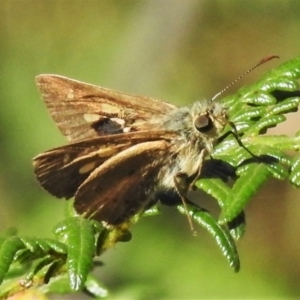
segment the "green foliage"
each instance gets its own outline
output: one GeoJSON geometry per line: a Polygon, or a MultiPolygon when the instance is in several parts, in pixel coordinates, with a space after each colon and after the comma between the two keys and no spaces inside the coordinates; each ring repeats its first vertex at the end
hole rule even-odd
{"type": "Polygon", "coordinates": [[[15,293],[31,287],[37,286],[43,283],[49,283],[48,290],[52,292],[68,292],[81,290],[84,288],[96,297],[101,297],[107,294],[102,286],[96,283],[95,279],[89,275],[94,263],[93,259],[96,255],[96,250],[98,235],[102,231],[102,227],[98,223],[86,219],[80,216],[68,216],[65,220],[59,223],[54,230],[55,239],[21,238],[15,235],[9,236],[3,239],[0,251],[1,256],[0,263],[0,284],[5,279],[7,280],[0,292],[0,298],[7,297],[15,293]],[[53,277],[57,277],[61,283],[49,282],[53,277]],[[20,275],[23,280],[20,281],[20,275]],[[14,280],[17,276],[17,281],[14,280]]]}
{"type": "MultiPolygon", "coordinates": [[[[241,147],[233,135],[228,135],[226,139],[217,145],[212,155],[215,160],[221,160],[229,163],[231,167],[235,167],[235,174],[239,177],[232,179],[233,183],[231,187],[225,182],[219,178],[208,178],[204,171],[203,177],[196,183],[197,187],[214,197],[218,202],[221,212],[218,220],[211,220],[215,222],[231,229],[231,235],[237,240],[243,235],[245,228],[245,219],[236,223],[242,213],[245,206],[264,183],[271,177],[283,180],[287,179],[293,185],[298,187],[300,182],[300,159],[298,155],[287,154],[288,150],[299,150],[300,146],[299,131],[294,137],[269,135],[264,135],[267,129],[275,126],[286,119],[283,114],[297,111],[300,101],[299,85],[297,81],[300,76],[300,56],[269,72],[258,82],[250,86],[243,88],[237,93],[222,100],[229,112],[229,120],[234,123],[242,143],[254,156],[241,147]]],[[[235,252],[234,246],[230,249],[224,245],[222,249],[224,256],[231,251],[235,252]]],[[[215,239],[217,243],[221,240],[216,234],[215,239]]],[[[228,126],[225,131],[233,130],[228,126]]]]}
{"type": "MultiPolygon", "coordinates": [[[[239,259],[235,241],[241,238],[245,231],[245,216],[243,210],[252,197],[271,176],[281,180],[287,180],[296,187],[300,187],[300,155],[292,154],[291,150],[299,150],[300,144],[300,131],[293,137],[264,135],[268,128],[273,127],[285,120],[284,114],[296,111],[300,103],[300,94],[298,80],[300,76],[300,56],[269,72],[258,82],[250,86],[243,88],[233,96],[226,97],[222,101],[229,111],[229,120],[233,123],[239,136],[240,142],[231,134],[226,134],[233,128],[229,126],[224,130],[225,138],[216,146],[212,158],[205,162],[200,179],[196,182],[196,186],[215,198],[221,210],[218,220],[207,211],[189,202],[187,212],[181,204],[177,209],[184,214],[188,213],[194,222],[205,228],[213,238],[230,265],[235,271],[239,270],[239,259]]],[[[90,274],[94,267],[100,264],[97,257],[120,241],[129,241],[131,236],[128,230],[130,226],[139,220],[140,216],[136,216],[127,222],[116,228],[104,228],[98,223],[67,212],[66,219],[56,226],[53,239],[31,238],[18,237],[15,231],[10,231],[1,239],[0,256],[0,282],[3,283],[0,292],[0,298],[8,297],[30,287],[43,286],[46,292],[68,293],[83,290],[97,298],[104,298],[107,294],[106,289],[90,274]]],[[[150,216],[158,213],[153,209],[144,214],[150,216]]]]}

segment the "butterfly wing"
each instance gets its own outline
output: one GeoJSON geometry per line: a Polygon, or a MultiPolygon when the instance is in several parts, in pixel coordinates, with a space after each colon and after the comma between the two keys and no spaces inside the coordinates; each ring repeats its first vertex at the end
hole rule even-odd
{"type": "Polygon", "coordinates": [[[132,131],[139,131],[143,130],[143,124],[155,116],[164,115],[177,107],[165,102],[149,97],[135,96],[122,93],[67,78],[62,76],[48,74],[36,76],[36,82],[46,105],[50,113],[63,135],[65,135],[69,141],[76,142],[104,135],[122,133],[132,131]]]}
{"type": "Polygon", "coordinates": [[[106,161],[92,172],[89,176],[82,184],[75,195],[75,209],[81,214],[85,214],[85,216],[94,218],[99,221],[105,221],[109,224],[116,225],[121,223],[140,211],[146,208],[153,200],[154,191],[157,177],[167,155],[170,144],[164,140],[141,143],[131,147],[117,154],[106,161]]]}
{"type": "Polygon", "coordinates": [[[92,172],[107,160],[115,155],[140,143],[163,140],[170,141],[174,138],[176,134],[170,131],[150,131],[148,132],[136,132],[104,136],[89,140],[79,142],[52,149],[39,155],[33,159],[34,171],[38,180],[43,188],[53,195],[59,198],[72,198],[80,185],[89,177],[92,172]]]}

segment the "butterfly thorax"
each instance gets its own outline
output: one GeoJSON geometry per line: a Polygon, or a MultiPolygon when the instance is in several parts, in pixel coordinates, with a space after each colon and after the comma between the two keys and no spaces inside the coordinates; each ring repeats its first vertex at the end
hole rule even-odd
{"type": "Polygon", "coordinates": [[[217,141],[220,134],[227,122],[226,111],[222,105],[209,101],[195,102],[191,107],[185,107],[179,108],[166,115],[160,125],[162,129],[169,130],[173,130],[180,134],[172,142],[172,151],[169,152],[173,154],[167,158],[165,163],[159,174],[159,180],[163,188],[174,188],[174,177],[179,173],[183,173],[188,176],[192,176],[197,173],[201,167],[202,161],[200,157],[203,150],[207,156],[211,153],[217,141]]]}

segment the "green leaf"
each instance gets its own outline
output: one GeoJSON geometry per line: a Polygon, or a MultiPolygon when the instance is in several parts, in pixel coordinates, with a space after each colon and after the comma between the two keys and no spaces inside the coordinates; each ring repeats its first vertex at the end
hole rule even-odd
{"type": "Polygon", "coordinates": [[[300,98],[290,98],[288,99],[283,101],[273,106],[264,116],[264,117],[268,117],[272,115],[288,113],[297,111],[298,107],[300,103],[300,98]]]}
{"type": "Polygon", "coordinates": [[[288,178],[289,174],[287,169],[283,166],[281,164],[275,163],[271,163],[273,164],[266,164],[266,166],[270,172],[273,176],[275,178],[279,180],[283,180],[287,178],[288,178]]]}
{"type": "Polygon", "coordinates": [[[19,239],[21,238],[14,236],[7,238],[3,243],[0,249],[0,284],[3,281],[9,269],[9,268],[13,261],[15,256],[15,253],[19,250],[24,248],[24,243],[19,239]]]}
{"type": "Polygon", "coordinates": [[[257,106],[259,107],[250,107],[247,109],[243,109],[236,111],[235,115],[232,115],[230,119],[237,127],[241,121],[247,122],[247,123],[252,119],[259,118],[265,115],[267,111],[267,108],[262,106],[257,106]]]}
{"type": "Polygon", "coordinates": [[[67,261],[69,280],[70,286],[72,290],[77,291],[83,288],[88,274],[91,270],[93,263],[93,258],[95,254],[95,246],[94,227],[92,223],[88,220],[82,217],[74,217],[70,218],[66,221],[68,240],[67,238],[68,252],[67,261]]]}
{"type": "MultiPolygon", "coordinates": [[[[228,185],[225,184],[221,179],[217,178],[212,178],[208,179],[206,178],[202,178],[196,182],[196,186],[204,191],[208,194],[215,198],[218,202],[218,203],[221,208],[224,207],[225,203],[226,200],[231,191],[231,190],[228,185]]],[[[245,218],[243,213],[241,214],[244,216],[237,216],[238,220],[234,220],[230,223],[232,224],[227,224],[230,229],[230,233],[235,240],[238,240],[244,235],[245,231],[245,218]]]]}
{"type": "Polygon", "coordinates": [[[300,56],[299,56],[284,63],[275,69],[271,71],[268,72],[264,77],[264,78],[268,78],[270,77],[275,78],[281,80],[282,77],[288,77],[286,78],[296,79],[300,78],[300,56]]]}
{"type": "Polygon", "coordinates": [[[66,254],[68,250],[67,251],[67,246],[65,244],[55,240],[48,238],[46,238],[43,240],[54,252],[62,254],[66,254]]]}
{"type": "MultiPolygon", "coordinates": [[[[244,87],[233,96],[229,96],[222,100],[223,104],[229,108],[229,120],[235,124],[239,134],[243,134],[241,140],[244,145],[254,154],[267,159],[264,164],[258,164],[257,160],[250,157],[248,153],[238,145],[233,136],[228,135],[226,139],[215,148],[213,155],[214,158],[223,159],[233,166],[237,167],[237,173],[240,177],[235,182],[225,200],[220,201],[220,196],[219,192],[213,193],[208,189],[208,183],[198,185],[216,198],[222,210],[220,217],[220,223],[224,224],[233,220],[242,212],[242,210],[251,198],[258,190],[261,185],[271,176],[281,180],[289,178],[292,184],[298,186],[300,183],[299,173],[300,169],[300,164],[298,159],[292,160],[290,156],[286,154],[286,150],[299,150],[300,146],[300,133],[294,137],[280,136],[268,136],[262,135],[268,128],[273,127],[286,120],[283,114],[297,111],[300,101],[300,97],[295,97],[298,93],[287,94],[286,92],[299,91],[299,84],[296,80],[300,78],[300,56],[290,61],[286,62],[277,68],[269,72],[258,82],[248,87],[244,87]]],[[[218,191],[219,187],[213,187],[218,191]]],[[[229,130],[227,127],[224,132],[229,130]]]]}
{"type": "Polygon", "coordinates": [[[257,93],[256,91],[251,92],[253,93],[249,93],[242,97],[241,100],[244,104],[245,103],[253,105],[267,106],[269,105],[276,104],[277,101],[275,97],[269,94],[262,91],[259,92],[261,93],[257,93]]]}
{"type": "Polygon", "coordinates": [[[38,251],[40,249],[38,244],[36,242],[34,238],[29,238],[27,237],[23,238],[21,237],[20,239],[26,248],[27,249],[31,252],[33,253],[38,251]]]}
{"type": "Polygon", "coordinates": [[[264,117],[262,118],[247,131],[247,135],[253,135],[253,134],[257,135],[261,132],[264,132],[266,129],[274,127],[278,124],[285,121],[286,119],[286,117],[282,115],[270,115],[272,116],[264,117]]]}
{"type": "Polygon", "coordinates": [[[231,221],[239,215],[252,196],[256,193],[264,182],[269,178],[270,174],[268,169],[264,163],[260,163],[258,164],[252,164],[245,166],[241,175],[239,179],[237,179],[226,199],[225,204],[222,210],[219,220],[220,224],[223,224],[231,221]]]}
{"type": "Polygon", "coordinates": [[[300,187],[300,155],[296,155],[292,163],[291,171],[289,179],[291,183],[297,187],[300,187]]]}
{"type": "MultiPolygon", "coordinates": [[[[267,136],[255,136],[251,137],[251,140],[252,144],[264,146],[268,146],[270,150],[271,149],[273,148],[272,152],[275,153],[275,151],[282,150],[288,150],[286,149],[295,150],[299,150],[300,148],[300,135],[298,136],[292,137],[281,135],[276,136],[274,135],[269,135],[267,136]]],[[[266,154],[269,155],[268,151],[266,154]]],[[[260,153],[263,154],[263,152],[260,153]]],[[[287,157],[286,154],[285,157],[287,157]]]]}
{"type": "MultiPolygon", "coordinates": [[[[194,206],[188,205],[188,213],[195,222],[199,224],[207,230],[214,239],[216,243],[229,263],[230,267],[232,267],[237,273],[240,267],[240,263],[238,254],[235,243],[228,229],[217,222],[211,215],[211,214],[204,210],[202,210],[194,206]]],[[[185,214],[187,213],[183,205],[179,205],[178,209],[181,213],[185,214]]]]}
{"type": "Polygon", "coordinates": [[[196,186],[201,189],[205,191],[208,194],[212,196],[217,200],[219,205],[221,208],[225,205],[225,201],[227,197],[227,196],[230,192],[230,188],[220,179],[216,178],[210,179],[202,178],[196,182],[196,186]]]}

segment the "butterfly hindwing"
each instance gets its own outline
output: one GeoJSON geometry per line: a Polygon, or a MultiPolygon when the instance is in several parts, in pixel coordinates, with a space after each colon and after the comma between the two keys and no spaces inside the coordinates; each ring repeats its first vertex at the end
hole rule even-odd
{"type": "Polygon", "coordinates": [[[59,198],[72,198],[80,185],[89,177],[90,173],[110,158],[119,153],[137,144],[152,141],[164,140],[169,141],[174,137],[174,133],[166,131],[151,131],[147,132],[135,132],[124,134],[120,134],[105,136],[52,149],[41,154],[34,158],[34,171],[42,187],[55,196],[59,198]]]}
{"type": "Polygon", "coordinates": [[[105,221],[109,224],[116,225],[121,223],[149,205],[152,199],[151,197],[154,192],[155,181],[164,162],[163,159],[170,145],[167,141],[161,140],[141,143],[117,154],[105,162],[91,173],[90,175],[82,184],[75,195],[75,208],[80,213],[100,221],[105,221]]]}

